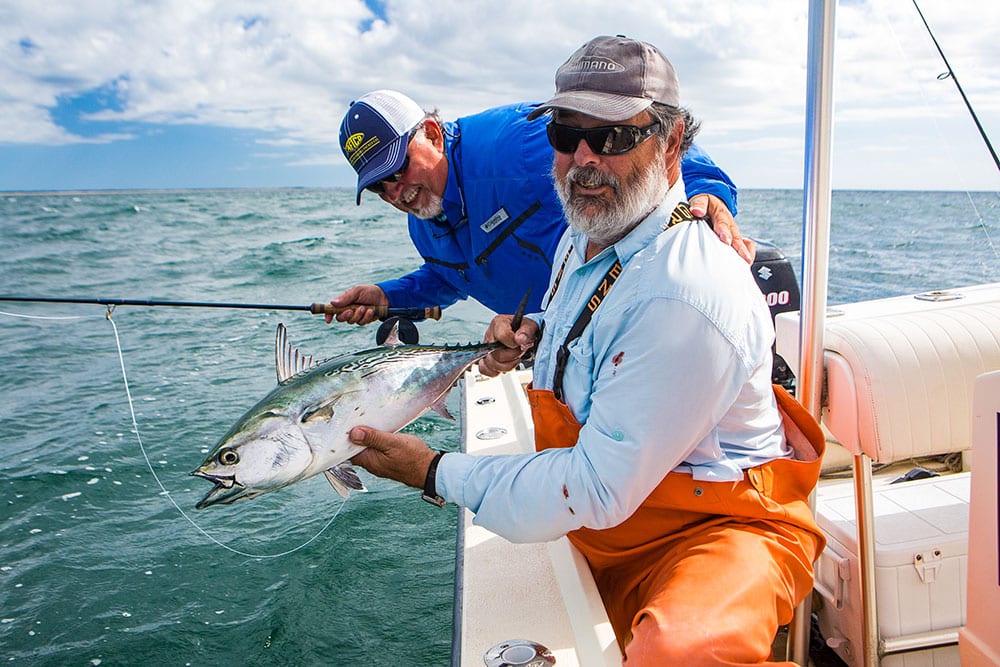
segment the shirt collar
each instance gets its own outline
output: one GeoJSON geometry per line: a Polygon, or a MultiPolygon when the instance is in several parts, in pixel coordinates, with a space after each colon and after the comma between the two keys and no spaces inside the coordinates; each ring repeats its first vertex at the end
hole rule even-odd
{"type": "Polygon", "coordinates": [[[466,208],[460,181],[458,159],[456,154],[461,134],[460,125],[456,122],[446,122],[443,127],[445,140],[444,151],[448,166],[448,174],[445,191],[442,198],[442,206],[448,219],[452,222],[453,226],[466,217],[466,208]]]}

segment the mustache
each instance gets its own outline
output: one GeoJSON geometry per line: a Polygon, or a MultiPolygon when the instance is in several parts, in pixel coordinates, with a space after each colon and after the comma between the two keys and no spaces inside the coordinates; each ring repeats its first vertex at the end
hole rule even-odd
{"type": "Polygon", "coordinates": [[[594,167],[588,166],[574,166],[567,173],[565,178],[568,185],[576,184],[581,187],[591,189],[606,185],[611,187],[618,193],[620,186],[620,181],[615,175],[603,172],[594,167]]]}

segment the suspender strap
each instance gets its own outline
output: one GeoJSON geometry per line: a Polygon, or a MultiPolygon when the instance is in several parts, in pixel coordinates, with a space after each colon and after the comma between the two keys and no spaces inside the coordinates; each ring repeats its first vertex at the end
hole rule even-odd
{"type": "Polygon", "coordinates": [[[622,265],[617,259],[600,282],[571,328],[565,340],[557,351],[553,393],[558,400],[564,402],[562,387],[565,367],[569,357],[569,345],[580,336],[590,322],[594,312],[603,301],[608,292],[622,271],[622,265]]]}
{"type": "MultiPolygon", "coordinates": [[[[568,333],[566,338],[557,351],[556,359],[555,374],[553,382],[553,393],[559,401],[564,402],[563,391],[563,377],[569,357],[569,345],[580,336],[589,324],[596,310],[604,300],[613,285],[623,270],[620,260],[616,259],[614,263],[604,276],[590,297],[568,333]]],[[[680,202],[672,212],[670,217],[662,232],[681,222],[695,220],[686,202],[680,202]]],[[[572,250],[572,247],[563,262],[557,275],[549,296],[549,301],[555,295],[572,250]]]]}
{"type": "Polygon", "coordinates": [[[573,250],[572,245],[563,260],[552,286],[545,304],[550,303],[557,290],[563,275],[565,268],[573,250]]]}

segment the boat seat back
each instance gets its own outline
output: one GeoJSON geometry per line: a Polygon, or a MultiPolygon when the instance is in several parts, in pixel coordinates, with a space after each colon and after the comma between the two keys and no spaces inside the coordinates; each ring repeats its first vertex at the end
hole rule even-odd
{"type": "Polygon", "coordinates": [[[974,379],[980,374],[1000,368],[1000,283],[939,292],[835,306],[827,315],[824,342],[825,386],[823,421],[830,433],[853,454],[864,453],[874,461],[886,463],[916,457],[970,450],[974,379]]]}

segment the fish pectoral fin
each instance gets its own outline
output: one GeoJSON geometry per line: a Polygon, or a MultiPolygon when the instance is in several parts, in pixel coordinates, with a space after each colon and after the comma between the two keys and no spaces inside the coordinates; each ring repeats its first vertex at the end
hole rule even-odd
{"type": "Polygon", "coordinates": [[[331,419],[334,413],[333,406],[332,404],[327,404],[307,413],[304,414],[301,421],[305,423],[316,421],[325,421],[331,419]]]}
{"type": "Polygon", "coordinates": [[[454,416],[449,411],[446,406],[446,402],[447,394],[445,394],[436,401],[431,407],[436,412],[447,419],[455,421],[454,416]]]}
{"type": "Polygon", "coordinates": [[[334,407],[346,397],[359,393],[359,391],[348,391],[337,395],[325,402],[319,404],[311,409],[304,412],[300,420],[303,424],[316,421],[328,421],[334,416],[335,412],[334,407]]]}
{"type": "Polygon", "coordinates": [[[357,473],[357,472],[349,462],[345,462],[324,471],[324,475],[335,491],[344,498],[348,498],[351,490],[354,490],[366,492],[367,490],[357,473]]]}

